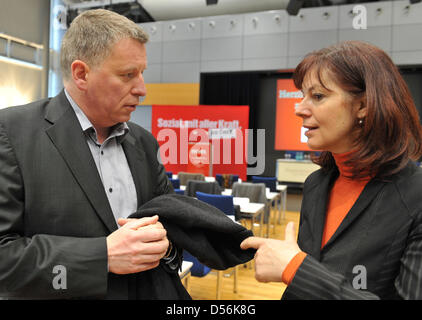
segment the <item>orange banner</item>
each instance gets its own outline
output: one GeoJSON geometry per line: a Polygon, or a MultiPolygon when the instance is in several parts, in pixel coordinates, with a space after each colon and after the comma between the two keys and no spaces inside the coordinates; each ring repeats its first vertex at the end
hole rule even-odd
{"type": "Polygon", "coordinates": [[[275,135],[275,150],[308,151],[312,150],[306,145],[307,138],[304,134],[304,129],[302,126],[302,119],[296,115],[294,110],[295,104],[300,102],[302,99],[302,93],[296,88],[292,79],[279,79],[277,82],[276,118],[275,135]]]}
{"type": "Polygon", "coordinates": [[[205,175],[226,174],[236,174],[244,181],[247,177],[247,135],[244,131],[248,129],[249,111],[249,106],[208,106],[203,105],[195,106],[183,106],[153,105],[151,130],[160,145],[160,154],[161,160],[167,171],[175,173],[182,172],[199,172],[205,175]]]}

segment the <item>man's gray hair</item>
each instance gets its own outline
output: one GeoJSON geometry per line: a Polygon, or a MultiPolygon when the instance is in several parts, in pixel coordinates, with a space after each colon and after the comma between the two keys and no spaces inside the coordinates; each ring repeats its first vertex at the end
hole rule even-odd
{"type": "Polygon", "coordinates": [[[102,9],[95,9],[86,11],[77,16],[72,22],[69,28],[65,34],[62,41],[60,56],[61,68],[63,79],[67,80],[71,78],[71,63],[76,60],[81,60],[88,64],[91,68],[100,65],[111,52],[112,47],[119,41],[123,39],[130,38],[137,40],[142,43],[148,42],[148,35],[136,23],[121,15],[111,11],[102,9]]]}

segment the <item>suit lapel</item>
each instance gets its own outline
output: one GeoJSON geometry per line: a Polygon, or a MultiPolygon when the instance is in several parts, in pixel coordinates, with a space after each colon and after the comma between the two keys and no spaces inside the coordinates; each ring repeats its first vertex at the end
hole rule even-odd
{"type": "Polygon", "coordinates": [[[323,250],[335,242],[336,239],[351,226],[370,204],[384,186],[385,182],[373,179],[367,184],[362,192],[342,222],[333,235],[326,244],[322,250],[323,250]]]}
{"type": "Polygon", "coordinates": [[[329,174],[324,176],[323,180],[315,186],[316,190],[313,199],[309,202],[311,214],[309,221],[313,224],[309,227],[312,229],[312,242],[311,255],[315,258],[319,260],[320,258],[322,237],[325,224],[326,209],[329,198],[329,194],[332,184],[337,176],[337,171],[333,171],[329,174]]]}
{"type": "Polygon", "coordinates": [[[122,143],[122,146],[125,153],[134,182],[136,189],[137,195],[138,207],[142,205],[146,201],[149,199],[148,194],[148,188],[151,184],[146,181],[147,177],[149,177],[147,170],[148,166],[145,165],[146,157],[142,147],[140,147],[135,138],[132,135],[130,130],[128,134],[122,143]]]}
{"type": "Polygon", "coordinates": [[[117,226],[96,166],[77,118],[63,91],[58,96],[51,101],[47,108],[46,119],[52,125],[45,130],[47,134],[61,155],[83,191],[86,195],[99,217],[111,232],[117,229],[117,226]]]}

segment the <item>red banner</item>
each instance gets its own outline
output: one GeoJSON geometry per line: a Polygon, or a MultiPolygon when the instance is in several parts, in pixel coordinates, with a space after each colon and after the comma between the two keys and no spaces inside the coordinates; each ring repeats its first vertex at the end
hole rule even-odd
{"type": "Polygon", "coordinates": [[[160,146],[160,154],[161,160],[167,171],[177,174],[179,172],[200,172],[206,176],[220,174],[238,174],[242,180],[246,180],[247,166],[247,136],[245,132],[248,128],[249,106],[174,106],[152,105],[152,133],[156,138],[160,146]]]}
{"type": "Polygon", "coordinates": [[[303,94],[296,88],[292,79],[281,79],[277,81],[277,92],[276,115],[275,146],[275,150],[290,150],[307,151],[312,150],[306,145],[307,138],[304,134],[305,130],[302,126],[302,119],[296,115],[294,110],[295,104],[301,102],[303,94]]]}

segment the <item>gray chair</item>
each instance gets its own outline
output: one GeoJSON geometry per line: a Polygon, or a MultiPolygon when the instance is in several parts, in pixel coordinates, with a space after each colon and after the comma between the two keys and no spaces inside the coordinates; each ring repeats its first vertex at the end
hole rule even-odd
{"type": "Polygon", "coordinates": [[[221,187],[220,186],[217,181],[210,182],[195,180],[188,180],[187,183],[185,191],[185,195],[187,196],[196,197],[196,192],[198,191],[203,192],[209,194],[221,195],[222,191],[221,187]]]}
{"type": "MultiPolygon", "coordinates": [[[[264,224],[268,223],[269,216],[270,212],[270,208],[267,200],[266,193],[266,185],[263,183],[254,183],[242,182],[244,183],[235,182],[232,186],[232,196],[237,197],[248,197],[250,202],[261,203],[265,204],[264,217],[264,224]]],[[[248,215],[241,214],[241,218],[248,218],[248,215]]]]}
{"type": "Polygon", "coordinates": [[[203,174],[197,173],[179,172],[178,174],[178,178],[180,182],[180,185],[186,186],[188,180],[194,180],[205,181],[205,177],[203,174]]]}

